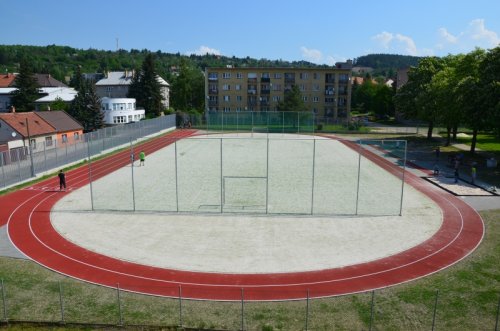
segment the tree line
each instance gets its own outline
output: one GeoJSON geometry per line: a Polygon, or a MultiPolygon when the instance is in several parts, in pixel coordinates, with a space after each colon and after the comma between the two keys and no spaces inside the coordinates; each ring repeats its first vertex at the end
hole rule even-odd
{"type": "Polygon", "coordinates": [[[457,128],[462,125],[472,130],[471,152],[474,154],[478,131],[492,131],[500,137],[500,46],[490,50],[476,49],[466,54],[450,55],[441,58],[437,57],[428,57],[422,58],[417,66],[410,68],[408,75],[408,82],[396,92],[394,99],[397,110],[407,118],[425,121],[428,125],[427,137],[431,139],[434,126],[441,125],[447,128],[447,145],[451,139],[456,139],[457,128]]]}

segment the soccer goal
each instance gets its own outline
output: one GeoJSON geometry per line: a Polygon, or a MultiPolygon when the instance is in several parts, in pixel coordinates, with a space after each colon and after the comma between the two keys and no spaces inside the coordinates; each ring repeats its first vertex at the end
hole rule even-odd
{"type": "Polygon", "coordinates": [[[267,185],[268,181],[267,177],[232,176],[224,176],[222,184],[222,206],[224,212],[261,212],[265,213],[267,206],[267,185]]]}

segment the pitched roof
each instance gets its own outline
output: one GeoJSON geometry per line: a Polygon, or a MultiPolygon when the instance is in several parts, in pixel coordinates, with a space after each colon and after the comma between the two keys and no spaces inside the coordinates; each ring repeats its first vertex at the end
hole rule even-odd
{"type": "MultiPolygon", "coordinates": [[[[107,72],[105,78],[98,81],[94,84],[98,86],[117,85],[130,85],[133,79],[134,71],[121,71],[117,72],[107,72]]],[[[170,86],[168,82],[158,75],[157,78],[158,83],[163,86],[170,86]]]]}
{"type": "Polygon", "coordinates": [[[28,137],[28,132],[26,124],[27,120],[31,137],[52,134],[56,132],[55,128],[53,127],[40,117],[33,112],[26,112],[22,113],[0,113],[0,119],[5,122],[21,135],[26,138],[28,137]]]}
{"type": "Polygon", "coordinates": [[[16,75],[12,73],[8,73],[6,74],[0,74],[0,88],[4,88],[11,87],[11,85],[14,82],[16,75]]]}
{"type": "Polygon", "coordinates": [[[99,86],[104,85],[104,86],[109,85],[130,85],[131,82],[133,77],[133,72],[131,71],[124,71],[126,72],[121,71],[119,72],[107,72],[106,77],[98,81],[95,85],[99,86]]]}
{"type": "Polygon", "coordinates": [[[59,81],[54,78],[49,74],[35,74],[35,77],[40,87],[68,87],[67,85],[59,81]]]}
{"type": "MultiPolygon", "coordinates": [[[[44,87],[68,87],[67,85],[59,81],[54,78],[49,74],[34,74],[34,78],[35,78],[37,82],[39,87],[43,88],[44,87]]],[[[15,79],[14,79],[9,86],[10,87],[14,87],[16,86],[15,79]]],[[[12,74],[10,74],[14,76],[16,75],[12,74]]]]}
{"type": "Polygon", "coordinates": [[[39,112],[34,113],[40,117],[52,126],[59,132],[63,132],[79,130],[83,129],[82,125],[79,123],[64,111],[43,111],[39,112]]]}
{"type": "Polygon", "coordinates": [[[66,102],[70,102],[74,100],[74,99],[78,93],[75,89],[66,87],[48,87],[39,89],[41,93],[46,93],[47,95],[36,100],[35,102],[55,102],[58,98],[66,102]]]}

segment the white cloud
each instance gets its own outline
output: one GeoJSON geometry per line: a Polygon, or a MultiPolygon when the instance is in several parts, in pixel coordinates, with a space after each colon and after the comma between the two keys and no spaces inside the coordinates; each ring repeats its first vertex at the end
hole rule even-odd
{"type": "Polygon", "coordinates": [[[316,63],[320,63],[322,61],[323,57],[323,56],[322,52],[316,49],[309,49],[303,46],[300,48],[302,55],[302,57],[306,60],[310,62],[316,63]]]}
{"type": "Polygon", "coordinates": [[[394,38],[393,34],[385,31],[372,37],[372,41],[373,40],[378,43],[381,47],[385,49],[389,49],[390,45],[391,42],[394,38]]]}
{"type": "Polygon", "coordinates": [[[453,35],[452,34],[448,32],[446,28],[439,28],[438,31],[439,36],[446,42],[449,43],[454,44],[458,42],[458,37],[453,35]]]}
{"type": "Polygon", "coordinates": [[[187,55],[192,55],[190,54],[199,55],[204,55],[209,54],[218,55],[222,55],[221,51],[216,49],[201,45],[197,50],[191,51],[186,52],[187,55]]]}
{"type": "Polygon", "coordinates": [[[326,64],[332,66],[337,62],[345,62],[346,58],[341,56],[333,55],[324,55],[323,52],[317,49],[310,49],[306,47],[302,46],[300,49],[302,56],[303,59],[310,62],[318,64],[326,64]]]}
{"type": "Polygon", "coordinates": [[[411,37],[400,34],[399,33],[395,34],[385,31],[376,35],[371,38],[377,45],[378,47],[388,51],[405,54],[412,55],[419,55],[420,53],[414,41],[411,37]]]}
{"type": "Polygon", "coordinates": [[[485,27],[485,23],[484,19],[475,19],[469,23],[469,28],[466,34],[470,35],[471,39],[476,40],[483,44],[486,44],[488,48],[492,47],[496,47],[500,43],[500,39],[497,33],[491,30],[489,30],[485,27]]]}
{"type": "Polygon", "coordinates": [[[469,22],[468,26],[464,28],[462,32],[455,34],[450,33],[446,28],[442,27],[438,29],[438,42],[435,47],[435,48],[446,51],[468,52],[476,47],[487,48],[494,48],[500,44],[500,36],[494,31],[487,29],[484,19],[476,19],[469,22]]]}

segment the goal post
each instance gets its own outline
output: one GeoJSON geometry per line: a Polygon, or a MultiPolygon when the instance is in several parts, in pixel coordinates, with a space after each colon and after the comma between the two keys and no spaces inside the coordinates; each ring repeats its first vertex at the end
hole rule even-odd
{"type": "Polygon", "coordinates": [[[223,192],[222,197],[222,207],[225,212],[266,212],[267,208],[267,189],[268,179],[267,177],[253,176],[223,176],[222,188],[223,192]]]}

